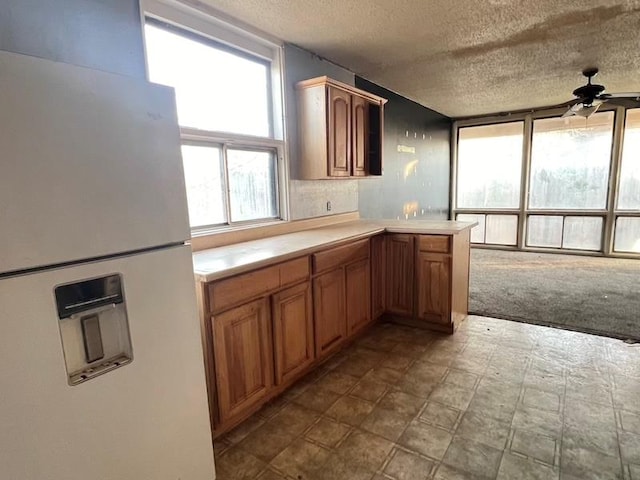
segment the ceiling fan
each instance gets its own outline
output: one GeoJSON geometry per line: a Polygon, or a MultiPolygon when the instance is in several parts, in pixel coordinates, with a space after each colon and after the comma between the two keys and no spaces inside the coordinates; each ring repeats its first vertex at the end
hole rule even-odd
{"type": "Polygon", "coordinates": [[[604,85],[593,84],[592,80],[598,73],[598,68],[587,68],[581,73],[588,79],[587,84],[576,89],[572,93],[577,98],[561,105],[570,107],[562,116],[565,117],[577,115],[588,118],[591,115],[596,112],[602,103],[608,102],[615,105],[620,105],[629,108],[636,108],[640,107],[640,92],[624,93],[604,93],[605,89],[604,85]]]}

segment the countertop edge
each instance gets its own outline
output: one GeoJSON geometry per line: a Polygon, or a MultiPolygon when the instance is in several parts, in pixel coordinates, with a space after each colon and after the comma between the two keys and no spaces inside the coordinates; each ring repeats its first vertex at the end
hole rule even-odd
{"type": "Polygon", "coordinates": [[[415,227],[409,225],[405,226],[395,226],[383,225],[375,226],[376,221],[371,221],[371,229],[355,235],[346,236],[337,240],[315,245],[288,253],[267,258],[240,265],[217,272],[207,273],[202,273],[194,272],[196,282],[203,283],[207,283],[272,265],[278,263],[296,258],[340,245],[346,242],[355,241],[383,233],[433,234],[448,235],[456,235],[472,228],[478,224],[477,222],[469,222],[469,224],[461,228],[452,229],[415,227]]]}

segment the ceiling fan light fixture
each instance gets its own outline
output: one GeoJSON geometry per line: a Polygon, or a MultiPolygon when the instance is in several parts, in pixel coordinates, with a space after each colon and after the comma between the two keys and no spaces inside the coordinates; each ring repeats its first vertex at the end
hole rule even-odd
{"type": "Polygon", "coordinates": [[[587,118],[589,117],[596,112],[601,104],[599,102],[598,104],[587,106],[585,106],[581,109],[575,112],[575,115],[587,118]]]}

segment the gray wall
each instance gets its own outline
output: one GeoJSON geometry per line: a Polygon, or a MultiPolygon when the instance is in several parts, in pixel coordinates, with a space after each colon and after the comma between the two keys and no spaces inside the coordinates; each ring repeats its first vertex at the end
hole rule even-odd
{"type": "Polygon", "coordinates": [[[139,4],[136,0],[2,0],[0,6],[0,50],[8,51],[135,77],[145,78],[145,66],[143,42],[140,20],[139,4]]]}
{"type": "Polygon", "coordinates": [[[295,180],[298,176],[299,157],[298,148],[298,129],[295,84],[300,81],[324,75],[353,86],[355,82],[354,74],[311,53],[292,45],[287,44],[284,49],[286,122],[290,173],[290,211],[292,220],[357,211],[358,207],[358,180],[332,180],[310,181],[295,180]],[[327,211],[326,206],[329,200],[332,205],[331,211],[327,211]]]}
{"type": "Polygon", "coordinates": [[[449,195],[450,183],[450,139],[452,120],[442,115],[357,76],[355,85],[389,100],[385,106],[383,176],[359,180],[359,210],[362,218],[411,219],[445,219],[449,217],[450,205],[449,195]],[[399,151],[399,147],[403,150],[414,149],[415,153],[399,151]]]}

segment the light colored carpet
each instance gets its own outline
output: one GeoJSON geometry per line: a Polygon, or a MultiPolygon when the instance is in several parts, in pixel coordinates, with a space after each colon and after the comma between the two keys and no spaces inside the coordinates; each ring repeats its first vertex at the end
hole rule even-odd
{"type": "Polygon", "coordinates": [[[640,260],[588,257],[571,255],[505,251],[472,248],[471,255],[470,298],[470,313],[558,327],[626,339],[640,339],[640,260]]]}

